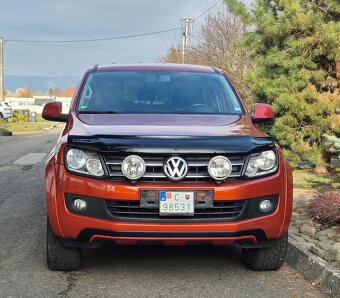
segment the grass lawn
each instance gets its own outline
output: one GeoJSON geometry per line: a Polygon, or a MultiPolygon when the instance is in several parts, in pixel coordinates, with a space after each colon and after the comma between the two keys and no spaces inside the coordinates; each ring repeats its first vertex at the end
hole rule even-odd
{"type": "Polygon", "coordinates": [[[10,131],[15,134],[36,133],[44,131],[48,128],[55,123],[50,121],[44,120],[41,115],[37,114],[37,122],[11,122],[15,119],[14,118],[10,118],[7,123],[7,121],[0,121],[0,128],[6,129],[6,130],[10,131]]]}
{"type": "Polygon", "coordinates": [[[294,188],[311,189],[322,191],[325,190],[338,189],[340,192],[340,169],[339,168],[335,169],[332,169],[330,174],[319,174],[315,173],[311,170],[294,170],[293,172],[294,184],[294,188]]]}
{"type": "Polygon", "coordinates": [[[12,122],[14,123],[4,123],[0,124],[0,128],[3,128],[16,134],[21,133],[26,133],[39,132],[43,131],[52,125],[54,123],[45,122],[47,123],[18,123],[12,122]]]}
{"type": "Polygon", "coordinates": [[[34,123],[18,122],[9,122],[1,121],[0,124],[0,128],[3,128],[16,134],[25,133],[29,133],[45,131],[45,129],[50,127],[53,123],[54,122],[49,122],[47,121],[34,123]]]}

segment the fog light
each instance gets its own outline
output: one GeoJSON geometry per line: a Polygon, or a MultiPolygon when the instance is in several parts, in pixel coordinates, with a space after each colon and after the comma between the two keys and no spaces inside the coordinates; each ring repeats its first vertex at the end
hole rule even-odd
{"type": "Polygon", "coordinates": [[[267,212],[272,209],[273,204],[271,200],[266,199],[264,200],[260,203],[259,207],[262,212],[267,212]]]}
{"type": "Polygon", "coordinates": [[[87,204],[86,201],[85,201],[81,199],[75,199],[73,202],[74,207],[79,210],[82,211],[86,209],[87,208],[87,204]]]}

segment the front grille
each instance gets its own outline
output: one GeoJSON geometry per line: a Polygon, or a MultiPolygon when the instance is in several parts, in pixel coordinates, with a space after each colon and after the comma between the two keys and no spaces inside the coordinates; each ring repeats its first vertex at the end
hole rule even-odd
{"type": "Polygon", "coordinates": [[[124,220],[148,220],[167,221],[171,220],[182,221],[205,220],[203,219],[216,220],[235,220],[241,215],[245,205],[245,200],[235,201],[215,201],[212,207],[201,209],[195,209],[195,214],[192,216],[160,216],[157,203],[154,208],[146,208],[140,207],[140,201],[106,200],[106,206],[109,213],[115,218],[124,220]]]}
{"type": "MultiPolygon", "coordinates": [[[[187,161],[189,168],[187,176],[181,181],[194,182],[213,181],[208,172],[207,166],[211,158],[217,155],[195,155],[181,154],[180,156],[187,161]]],[[[138,180],[143,181],[153,182],[166,181],[170,180],[164,175],[163,169],[164,161],[172,155],[159,155],[155,154],[151,155],[143,154],[141,156],[144,160],[146,164],[146,173],[138,180]]],[[[111,154],[106,154],[104,157],[111,178],[115,180],[126,180],[121,170],[122,161],[129,155],[111,154]]],[[[245,162],[245,155],[235,154],[224,155],[231,161],[232,167],[232,172],[226,180],[238,179],[241,175],[243,166],[245,162]]]]}

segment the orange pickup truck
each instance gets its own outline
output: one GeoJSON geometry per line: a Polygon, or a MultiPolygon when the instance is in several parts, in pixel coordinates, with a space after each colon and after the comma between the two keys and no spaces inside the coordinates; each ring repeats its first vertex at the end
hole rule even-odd
{"type": "Polygon", "coordinates": [[[291,169],[274,140],[253,124],[272,121],[274,115],[271,107],[266,104],[255,104],[253,113],[249,113],[244,103],[226,74],[214,67],[168,64],[123,65],[95,66],[85,73],[74,95],[69,114],[62,114],[61,102],[53,102],[46,104],[43,111],[43,118],[67,123],[47,161],[46,168],[47,230],[47,263],[51,270],[76,270],[80,264],[80,252],[82,248],[95,248],[105,242],[136,245],[143,243],[171,245],[209,244],[216,245],[237,245],[241,247],[246,265],[253,270],[278,270],[284,262],[287,249],[287,232],[292,210],[292,178],[291,169]]]}

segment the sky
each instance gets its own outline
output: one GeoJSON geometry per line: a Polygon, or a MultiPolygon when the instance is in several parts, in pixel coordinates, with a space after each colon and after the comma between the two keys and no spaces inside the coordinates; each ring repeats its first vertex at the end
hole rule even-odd
{"type": "MultiPolygon", "coordinates": [[[[161,56],[165,55],[170,46],[180,41],[181,37],[181,30],[161,34],[125,39],[86,43],[18,43],[9,40],[14,39],[43,40],[61,40],[92,39],[139,34],[176,28],[180,27],[180,19],[184,17],[195,18],[204,12],[215,3],[219,2],[214,9],[219,9],[223,5],[221,0],[1,0],[0,13],[0,35],[5,39],[4,52],[4,65],[5,75],[38,75],[49,76],[80,75],[89,67],[95,64],[150,62],[156,62],[161,56]]],[[[204,16],[197,19],[194,24],[196,31],[204,20],[204,16]]]]}

